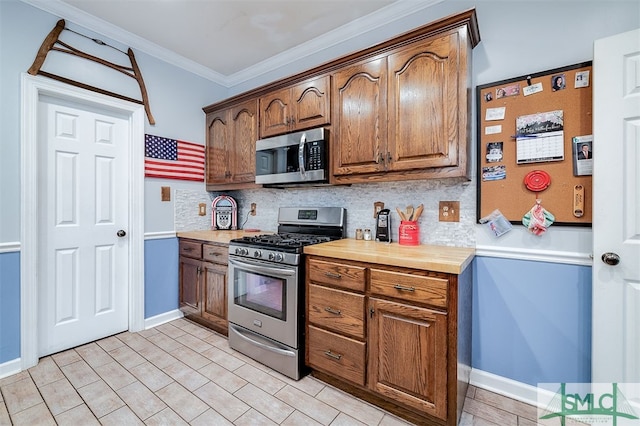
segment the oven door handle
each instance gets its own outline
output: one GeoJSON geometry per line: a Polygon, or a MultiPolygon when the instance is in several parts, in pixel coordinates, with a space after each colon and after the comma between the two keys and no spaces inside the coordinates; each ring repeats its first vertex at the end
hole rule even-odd
{"type": "Polygon", "coordinates": [[[301,178],[305,178],[305,166],[306,162],[305,155],[306,133],[303,133],[300,138],[299,147],[298,157],[299,163],[299,169],[301,177],[301,178]]]}
{"type": "Polygon", "coordinates": [[[260,342],[256,340],[252,339],[244,334],[243,330],[240,329],[233,324],[229,322],[229,328],[233,330],[236,334],[239,337],[251,344],[272,352],[277,354],[291,357],[295,357],[295,352],[288,350],[283,349],[260,342]]]}
{"type": "Polygon", "coordinates": [[[249,271],[267,275],[286,277],[292,276],[296,274],[296,272],[294,269],[290,269],[267,267],[243,262],[233,259],[229,259],[229,263],[235,266],[249,271]]]}

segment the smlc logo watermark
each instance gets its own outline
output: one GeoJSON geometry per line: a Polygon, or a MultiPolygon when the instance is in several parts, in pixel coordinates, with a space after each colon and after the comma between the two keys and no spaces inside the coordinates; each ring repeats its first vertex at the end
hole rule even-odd
{"type": "Polygon", "coordinates": [[[640,383],[544,383],[538,385],[538,425],[558,425],[564,426],[586,424],[584,425],[640,426],[640,383]]]}

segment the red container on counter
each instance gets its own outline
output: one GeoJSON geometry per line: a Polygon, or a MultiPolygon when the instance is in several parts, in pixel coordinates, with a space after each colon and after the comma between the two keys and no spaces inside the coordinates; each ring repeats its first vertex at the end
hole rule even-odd
{"type": "Polygon", "coordinates": [[[399,245],[419,245],[420,238],[419,233],[419,227],[417,221],[401,221],[399,228],[399,245]]]}

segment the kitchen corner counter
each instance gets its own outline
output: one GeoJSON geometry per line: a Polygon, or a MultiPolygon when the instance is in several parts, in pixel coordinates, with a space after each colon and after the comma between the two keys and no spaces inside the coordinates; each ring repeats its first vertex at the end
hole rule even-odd
{"type": "Polygon", "coordinates": [[[229,244],[230,240],[247,236],[254,236],[269,232],[261,231],[251,232],[243,230],[203,230],[201,231],[181,231],[176,233],[177,237],[190,239],[213,243],[225,244],[229,244]]]}
{"type": "Polygon", "coordinates": [[[386,243],[373,241],[357,240],[350,238],[346,238],[325,243],[317,244],[304,247],[304,253],[308,254],[333,258],[417,269],[456,274],[461,274],[470,264],[475,254],[475,248],[469,248],[430,245],[408,246],[400,245],[396,243],[386,243]]]}

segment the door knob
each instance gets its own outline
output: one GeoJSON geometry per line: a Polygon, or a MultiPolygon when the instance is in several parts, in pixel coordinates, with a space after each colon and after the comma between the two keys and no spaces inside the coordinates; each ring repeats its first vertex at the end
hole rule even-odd
{"type": "Polygon", "coordinates": [[[123,237],[127,234],[126,233],[125,231],[121,229],[122,230],[118,230],[116,234],[117,234],[118,237],[123,237]]]}
{"type": "Polygon", "coordinates": [[[601,258],[604,263],[614,266],[619,264],[620,260],[620,256],[615,253],[608,252],[603,254],[602,254],[601,258]]]}

